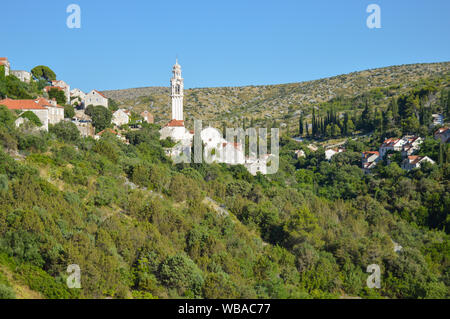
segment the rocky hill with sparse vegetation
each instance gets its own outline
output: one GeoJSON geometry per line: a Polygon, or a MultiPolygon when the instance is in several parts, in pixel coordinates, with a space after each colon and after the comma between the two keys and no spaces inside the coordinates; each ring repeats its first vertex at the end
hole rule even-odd
{"type": "MultiPolygon", "coordinates": [[[[234,87],[198,88],[185,90],[185,116],[190,126],[193,118],[201,119],[219,127],[221,123],[233,124],[241,123],[242,119],[253,120],[257,122],[277,120],[292,125],[296,124],[302,110],[306,110],[308,115],[311,106],[319,106],[332,100],[351,98],[378,88],[384,88],[389,89],[389,94],[395,95],[405,92],[424,79],[443,78],[449,75],[450,67],[450,62],[417,64],[393,66],[362,71],[306,82],[274,85],[234,87]]],[[[147,109],[154,113],[156,122],[166,123],[170,116],[170,95],[169,88],[159,87],[147,87],[103,92],[107,97],[116,100],[122,107],[140,111],[147,109]]]]}

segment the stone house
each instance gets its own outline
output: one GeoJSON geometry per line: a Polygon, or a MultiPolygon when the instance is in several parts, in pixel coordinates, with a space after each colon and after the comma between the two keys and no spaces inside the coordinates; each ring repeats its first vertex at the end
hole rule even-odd
{"type": "Polygon", "coordinates": [[[100,92],[96,90],[93,90],[87,94],[86,95],[85,102],[85,106],[93,105],[95,106],[100,105],[105,107],[108,108],[108,100],[105,95],[104,95],[100,92]]]}
{"type": "Polygon", "coordinates": [[[82,106],[86,98],[86,94],[84,92],[77,88],[74,89],[70,91],[71,105],[75,105],[82,106]]]}
{"type": "Polygon", "coordinates": [[[436,140],[440,140],[442,143],[446,143],[450,142],[450,128],[446,127],[444,127],[439,129],[434,133],[434,137],[436,140]]]}
{"type": "Polygon", "coordinates": [[[400,151],[402,150],[402,146],[407,142],[402,139],[394,138],[388,138],[390,139],[386,139],[380,147],[379,150],[379,154],[381,158],[381,159],[385,156],[388,151],[400,151]]]}
{"type": "Polygon", "coordinates": [[[21,81],[26,83],[30,83],[32,77],[31,73],[26,71],[20,70],[13,70],[12,69],[11,74],[17,77],[21,81]]]}
{"type": "Polygon", "coordinates": [[[10,73],[10,64],[8,58],[4,57],[0,57],[0,65],[4,65],[5,67],[5,76],[8,76],[10,73]]]}
{"type": "Polygon", "coordinates": [[[123,109],[119,109],[112,114],[112,120],[111,122],[117,126],[121,126],[129,123],[131,114],[129,110],[123,109]]]}
{"type": "Polygon", "coordinates": [[[64,92],[66,97],[66,103],[69,104],[70,104],[70,86],[65,82],[61,80],[55,80],[57,81],[52,81],[52,86],[62,88],[64,92]]]}
{"type": "Polygon", "coordinates": [[[435,163],[433,160],[426,156],[415,156],[411,155],[413,156],[408,156],[402,163],[402,169],[409,171],[413,169],[420,168],[421,164],[421,163],[428,162],[432,164],[436,164],[435,163]]]}
{"type": "Polygon", "coordinates": [[[148,123],[153,124],[154,122],[154,117],[150,112],[146,110],[147,111],[145,111],[140,114],[143,119],[143,121],[148,123]]]}
{"type": "Polygon", "coordinates": [[[365,173],[369,173],[371,169],[375,167],[377,162],[380,160],[380,156],[379,152],[375,151],[367,151],[362,153],[362,168],[365,173]]]}
{"type": "Polygon", "coordinates": [[[42,124],[41,129],[48,131],[49,117],[49,112],[48,108],[40,104],[38,100],[13,100],[8,98],[0,101],[0,105],[4,105],[10,110],[18,111],[23,112],[30,111],[34,113],[39,119],[42,124]]]}

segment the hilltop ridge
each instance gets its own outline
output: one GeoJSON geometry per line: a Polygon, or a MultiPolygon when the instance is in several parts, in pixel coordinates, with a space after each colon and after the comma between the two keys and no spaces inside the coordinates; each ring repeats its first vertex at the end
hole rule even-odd
{"type": "MultiPolygon", "coordinates": [[[[230,123],[246,118],[258,120],[268,119],[287,120],[300,113],[299,111],[308,106],[321,104],[339,97],[351,97],[376,88],[394,88],[397,94],[405,91],[420,80],[448,76],[450,69],[450,62],[439,62],[391,66],[355,72],[311,81],[283,84],[252,86],[230,87],[197,88],[185,90],[185,109],[187,120],[191,117],[195,117],[210,121],[216,124],[223,121],[230,123]]],[[[115,100],[123,107],[132,108],[138,111],[149,109],[155,114],[156,121],[166,121],[169,117],[170,92],[168,87],[145,87],[120,90],[102,91],[106,96],[115,100]]]]}

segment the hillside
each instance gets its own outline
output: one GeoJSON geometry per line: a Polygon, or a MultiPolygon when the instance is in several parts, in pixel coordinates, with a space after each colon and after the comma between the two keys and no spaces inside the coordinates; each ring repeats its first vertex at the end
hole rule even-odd
{"type": "MultiPolygon", "coordinates": [[[[333,99],[354,97],[377,88],[390,88],[390,95],[397,95],[406,91],[422,80],[427,79],[442,78],[450,74],[450,61],[441,63],[417,64],[386,67],[358,72],[307,82],[276,85],[234,87],[200,88],[185,90],[185,116],[189,126],[194,118],[201,119],[218,127],[224,122],[231,124],[241,123],[242,119],[259,121],[274,120],[288,123],[293,127],[297,122],[301,110],[310,113],[310,106],[318,106],[333,99]]],[[[132,108],[136,111],[151,110],[155,115],[156,122],[166,122],[170,116],[170,95],[169,88],[154,87],[120,90],[102,92],[108,97],[115,100],[125,108],[132,108]]]]}
{"type": "MultiPolygon", "coordinates": [[[[0,105],[0,298],[348,298],[450,298],[450,220],[447,213],[450,202],[450,144],[434,139],[433,114],[439,113],[447,124],[450,117],[450,94],[447,64],[419,66],[418,75],[410,74],[408,79],[391,87],[370,87],[362,93],[356,89],[350,95],[316,105],[310,120],[314,124],[306,142],[297,142],[284,133],[280,139],[279,171],[272,175],[251,175],[242,165],[210,164],[174,164],[164,150],[173,143],[160,139],[160,125],[142,123],[138,130],[125,125],[120,130],[128,143],[107,131],[99,139],[81,137],[76,125],[67,120],[49,126],[49,131],[39,131],[33,122],[17,127],[15,123],[19,114],[0,105]],[[361,167],[361,152],[377,149],[386,137],[400,137],[412,134],[424,138],[416,154],[433,160],[411,170],[404,169],[400,152],[381,160],[367,174],[361,167]],[[81,289],[68,289],[67,284],[67,265],[78,264],[81,270],[81,289]],[[341,145],[345,150],[326,160],[324,147],[311,148],[314,138],[341,145]],[[367,288],[367,265],[379,264],[381,273],[381,289],[367,288]],[[433,73],[419,70],[440,67],[446,70],[433,73]],[[300,149],[305,156],[297,156],[300,149]]],[[[207,89],[190,90],[190,94],[216,101],[216,96],[207,90],[222,92],[223,99],[229,102],[229,91],[236,90],[236,101],[258,99],[252,107],[288,98],[287,87],[303,84],[292,84],[283,86],[207,89]],[[257,90],[272,91],[274,99],[255,96],[257,90]]],[[[36,83],[23,84],[12,76],[0,78],[0,86],[9,90],[16,83],[17,99],[37,94],[36,83]]],[[[140,97],[135,101],[167,99],[162,88],[152,88],[153,95],[140,97]]],[[[230,106],[233,116],[240,110],[235,106],[230,106]]],[[[211,116],[210,108],[201,111],[211,116]]]]}

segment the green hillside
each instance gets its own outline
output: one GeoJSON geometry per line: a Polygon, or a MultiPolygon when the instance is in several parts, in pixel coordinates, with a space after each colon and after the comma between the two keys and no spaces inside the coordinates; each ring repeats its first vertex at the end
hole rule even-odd
{"type": "MultiPolygon", "coordinates": [[[[351,91],[330,101],[324,97],[327,109],[313,108],[319,101],[303,104],[295,98],[306,84],[239,88],[195,89],[188,92],[187,112],[201,112],[213,118],[210,101],[235,101],[222,104],[235,116],[240,112],[239,101],[247,101],[247,115],[263,109],[275,116],[273,108],[262,106],[292,99],[293,107],[310,111],[308,121],[315,129],[308,132],[310,139],[303,143],[295,142],[284,131],[280,143],[280,170],[274,175],[250,175],[244,167],[221,164],[173,164],[163,151],[168,142],[159,140],[159,125],[145,125],[139,130],[124,130],[129,146],[107,132],[98,140],[80,137],[72,123],[57,124],[45,132],[15,127],[16,114],[0,106],[0,298],[252,298],[341,298],[345,296],[368,298],[450,298],[449,194],[450,156],[449,144],[441,144],[433,138],[434,128],[430,128],[429,112],[441,112],[448,118],[449,104],[448,63],[389,68],[395,81],[388,82],[389,69],[366,71],[384,74],[382,85],[378,81],[363,92],[359,91],[355,74],[320,81],[328,83],[347,79],[351,91]],[[364,174],[361,168],[361,151],[376,149],[384,137],[400,136],[406,133],[421,134],[425,139],[420,152],[437,162],[408,172],[401,169],[395,157],[391,163],[380,162],[370,174],[364,174]],[[339,136],[347,150],[327,161],[322,146],[314,153],[306,145],[319,139],[327,142],[339,136]],[[371,289],[366,286],[367,265],[378,264],[381,269],[381,289],[371,289]],[[81,289],[67,289],[67,267],[77,263],[81,269],[81,289]],[[347,131],[352,117],[355,123],[355,132],[347,131]],[[297,158],[294,151],[305,150],[305,158],[297,158]],[[353,114],[347,103],[359,105],[353,114]],[[338,115],[349,111],[347,121],[338,115]],[[340,132],[328,133],[327,126],[340,132]],[[367,134],[353,135],[359,131],[367,134]]],[[[133,98],[135,108],[142,107],[151,101],[161,110],[160,121],[167,115],[165,89],[153,89],[153,94],[133,98]]],[[[308,84],[320,91],[316,81],[308,84]]]]}

